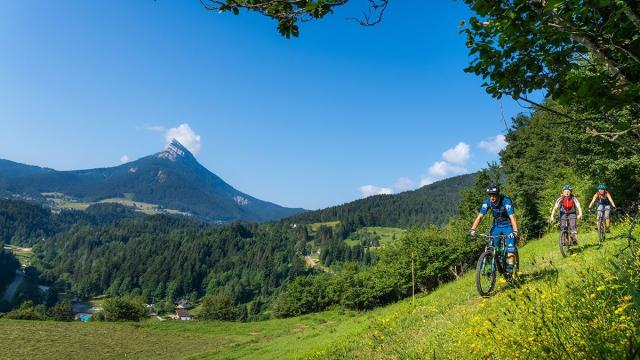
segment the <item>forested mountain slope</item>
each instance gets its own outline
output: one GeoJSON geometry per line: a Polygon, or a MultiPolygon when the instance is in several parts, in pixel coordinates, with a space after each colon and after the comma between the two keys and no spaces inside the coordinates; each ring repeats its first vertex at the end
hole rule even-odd
{"type": "Polygon", "coordinates": [[[474,185],[477,174],[467,174],[442,180],[413,191],[409,191],[393,195],[380,195],[368,197],[363,199],[317,211],[310,211],[293,217],[287,220],[293,222],[312,223],[334,221],[340,221],[345,224],[352,224],[353,229],[365,226],[406,227],[414,225],[428,225],[432,224],[443,225],[452,217],[458,214],[458,210],[461,199],[461,190],[474,185]]]}

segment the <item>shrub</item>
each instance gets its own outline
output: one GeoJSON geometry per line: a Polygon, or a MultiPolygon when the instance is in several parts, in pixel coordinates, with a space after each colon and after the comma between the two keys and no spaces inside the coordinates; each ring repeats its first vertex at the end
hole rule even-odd
{"type": "Polygon", "coordinates": [[[228,321],[237,319],[238,314],[238,310],[230,293],[226,291],[219,291],[202,299],[200,318],[207,320],[228,320],[228,321]]]}
{"type": "Polygon", "coordinates": [[[147,316],[147,311],[142,303],[138,301],[129,300],[129,299],[121,297],[116,297],[105,300],[103,304],[103,310],[96,314],[95,319],[101,321],[139,321],[147,316]]]}
{"type": "Polygon", "coordinates": [[[74,318],[74,313],[72,307],[71,302],[67,300],[62,300],[56,304],[48,310],[48,315],[51,319],[59,321],[72,321],[74,318]]]}
{"type": "Polygon", "coordinates": [[[19,308],[13,310],[6,315],[7,318],[17,320],[47,320],[46,311],[46,307],[40,304],[34,305],[32,301],[28,300],[22,303],[19,308]]]}

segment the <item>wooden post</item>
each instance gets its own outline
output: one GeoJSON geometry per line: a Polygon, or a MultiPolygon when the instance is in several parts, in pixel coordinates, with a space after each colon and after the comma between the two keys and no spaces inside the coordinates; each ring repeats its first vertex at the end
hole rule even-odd
{"type": "Polygon", "coordinates": [[[414,261],[414,252],[412,252],[411,264],[412,268],[412,304],[415,308],[415,280],[414,261]]]}

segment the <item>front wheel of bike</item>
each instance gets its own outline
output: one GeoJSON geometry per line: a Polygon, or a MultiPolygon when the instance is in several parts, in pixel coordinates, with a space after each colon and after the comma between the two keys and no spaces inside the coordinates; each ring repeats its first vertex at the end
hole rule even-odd
{"type": "Polygon", "coordinates": [[[599,240],[600,242],[604,242],[606,237],[606,230],[604,222],[605,221],[599,220],[598,225],[598,230],[599,240]]]}
{"type": "Polygon", "coordinates": [[[570,250],[571,240],[568,233],[569,232],[561,231],[559,241],[559,245],[560,251],[563,257],[567,257],[570,253],[570,250]]]}
{"type": "Polygon", "coordinates": [[[480,295],[484,297],[488,296],[494,288],[496,279],[496,264],[494,256],[491,251],[485,251],[478,260],[476,271],[476,284],[477,290],[480,295]]]}

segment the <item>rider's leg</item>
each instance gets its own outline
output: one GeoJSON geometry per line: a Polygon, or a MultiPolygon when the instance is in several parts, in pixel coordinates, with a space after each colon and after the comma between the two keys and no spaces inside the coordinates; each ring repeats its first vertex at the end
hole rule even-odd
{"type": "Polygon", "coordinates": [[[513,272],[513,268],[515,263],[515,239],[509,238],[508,236],[513,233],[513,229],[510,225],[508,226],[501,227],[495,232],[501,235],[505,235],[505,244],[506,266],[506,270],[505,268],[507,274],[511,274],[513,272]]]}
{"type": "Polygon", "coordinates": [[[500,239],[497,237],[502,234],[501,230],[502,229],[494,225],[491,229],[490,231],[490,235],[494,238],[492,240],[492,244],[496,249],[498,248],[500,244],[500,239]]]}
{"type": "Polygon", "coordinates": [[[515,264],[517,250],[516,245],[516,240],[515,238],[507,237],[505,242],[506,246],[507,260],[506,259],[507,264],[507,268],[506,270],[508,274],[514,273],[513,272],[513,271],[515,264]]]}
{"type": "Polygon", "coordinates": [[[598,205],[597,210],[597,225],[596,229],[598,229],[600,222],[604,215],[604,205],[598,205]]]}
{"type": "Polygon", "coordinates": [[[605,225],[605,230],[607,230],[609,228],[610,224],[610,215],[611,207],[612,206],[608,205],[604,207],[605,225]]]}
{"type": "Polygon", "coordinates": [[[568,230],[569,228],[569,223],[568,214],[564,213],[561,213],[560,216],[560,221],[561,231],[568,230]]]}
{"type": "Polygon", "coordinates": [[[577,215],[575,213],[567,214],[567,215],[569,226],[569,231],[574,245],[577,245],[577,223],[576,225],[577,219],[577,215]]]}

